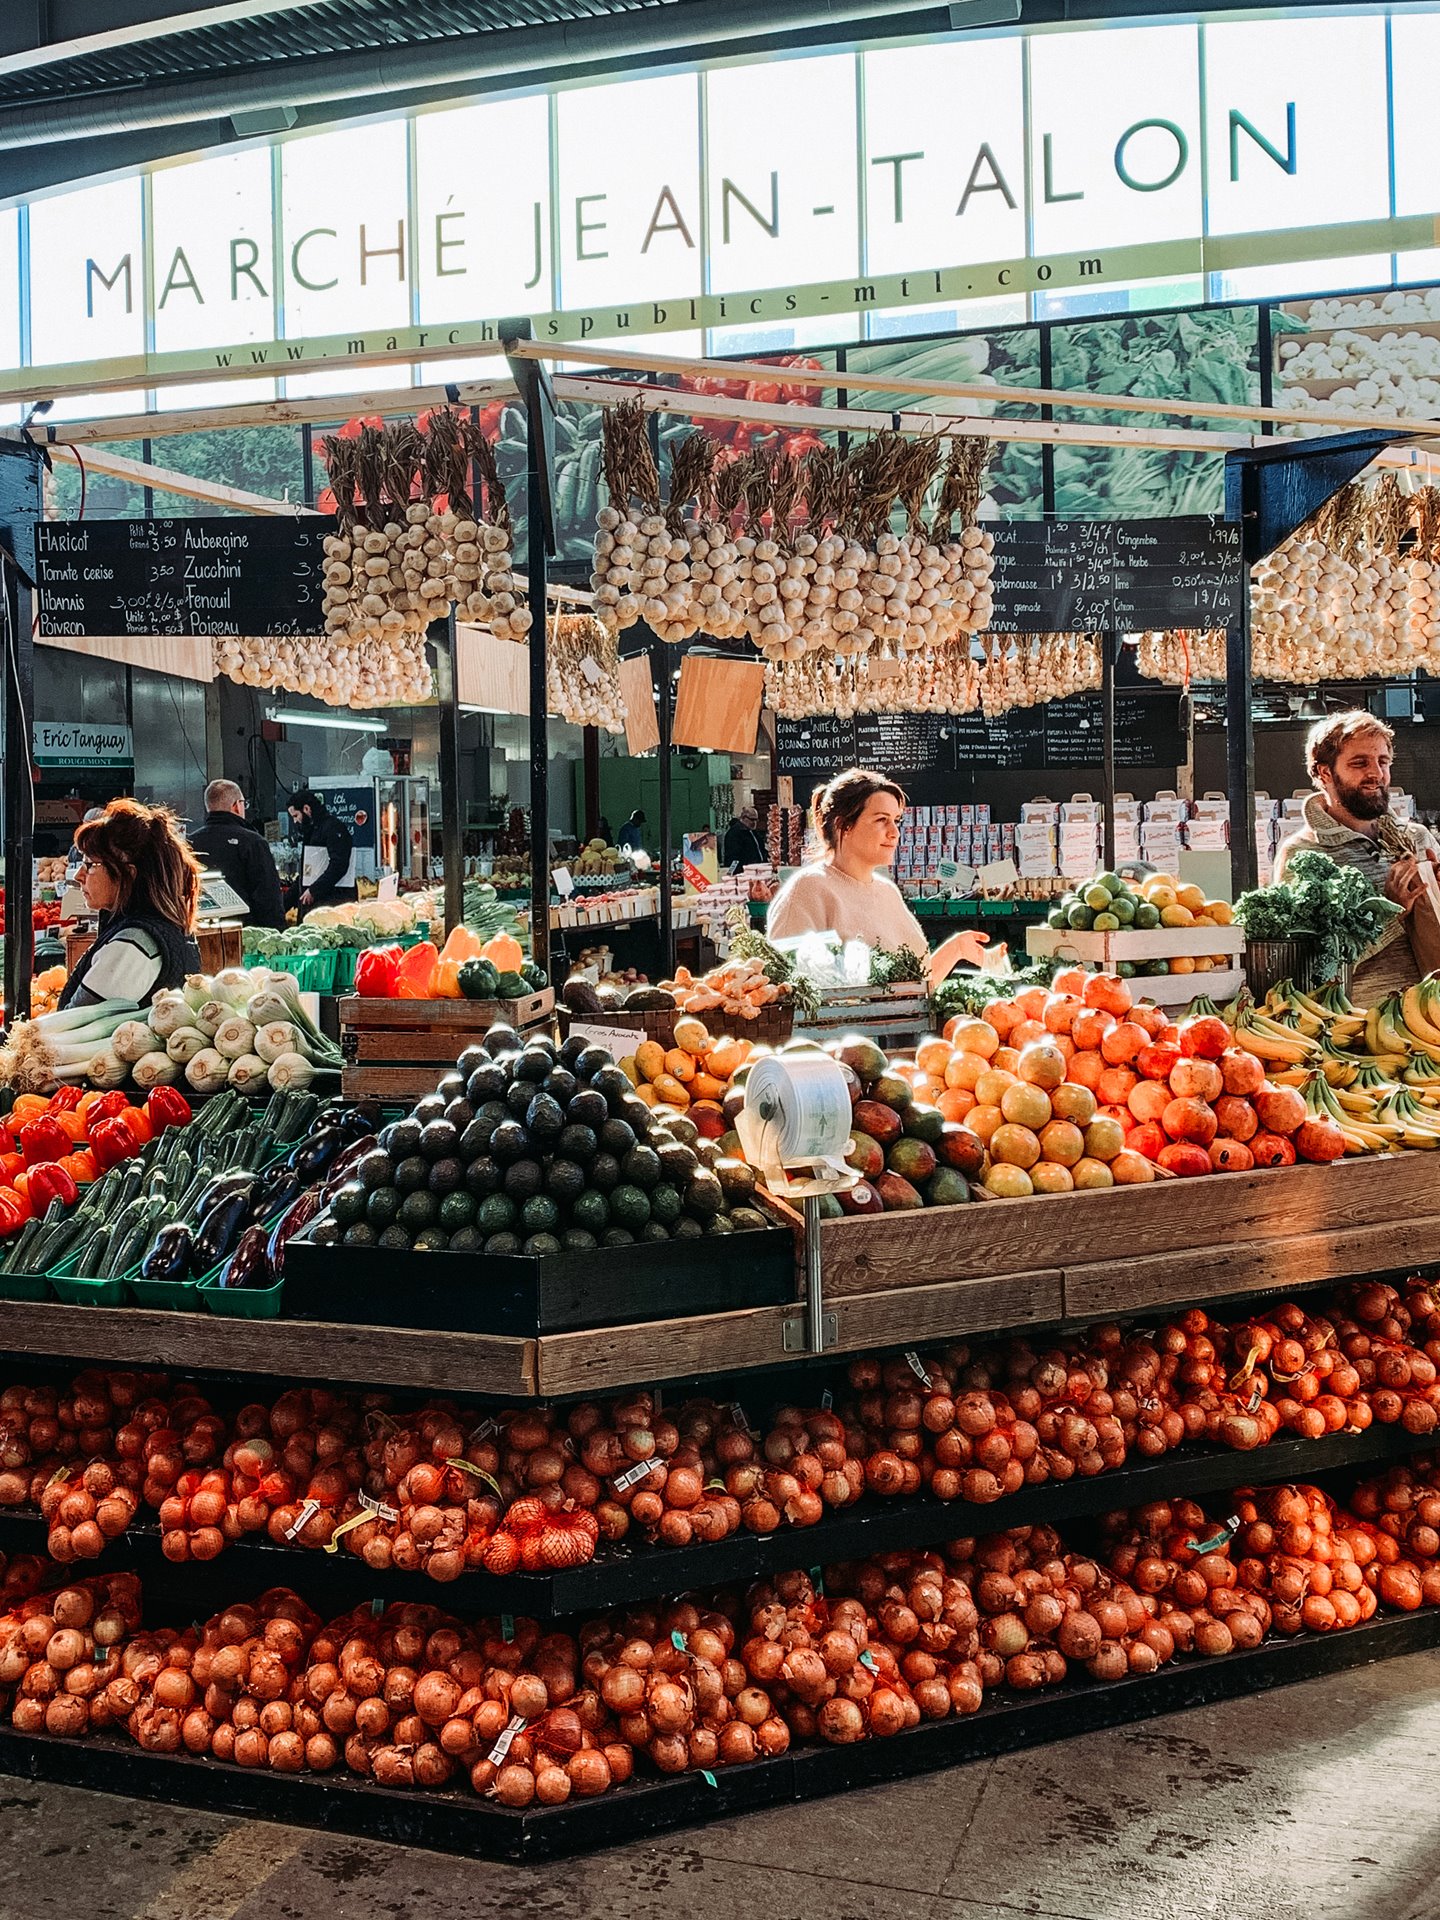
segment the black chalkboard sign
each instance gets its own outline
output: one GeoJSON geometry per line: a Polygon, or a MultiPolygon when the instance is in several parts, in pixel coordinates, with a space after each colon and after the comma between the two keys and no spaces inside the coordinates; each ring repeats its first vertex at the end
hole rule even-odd
{"type": "Polygon", "coordinates": [[[1001,632],[1101,632],[1185,628],[1212,629],[1239,623],[1244,576],[1238,524],[1182,517],[1144,521],[1005,522],[988,527],[994,542],[992,631],[1001,632]]]}
{"type": "Polygon", "coordinates": [[[323,632],[323,539],[335,523],[322,516],[42,522],[35,530],[41,637],[156,635],[315,635],[323,632]]]}
{"type": "MultiPolygon", "coordinates": [[[[1099,766],[1103,760],[1103,713],[1099,694],[1088,694],[996,715],[881,714],[840,721],[833,716],[777,721],[777,773],[795,777],[803,795],[850,764],[880,770],[902,779],[921,773],[944,775],[979,773],[989,770],[1044,770],[1099,766]]],[[[1117,768],[1177,767],[1185,755],[1178,692],[1164,689],[1116,692],[1115,756],[1117,768]]],[[[912,797],[929,798],[917,788],[912,797]]]]}

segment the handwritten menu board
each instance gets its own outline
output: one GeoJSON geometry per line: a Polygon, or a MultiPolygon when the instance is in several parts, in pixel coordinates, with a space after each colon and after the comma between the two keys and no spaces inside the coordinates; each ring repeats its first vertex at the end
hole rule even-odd
{"type": "Polygon", "coordinates": [[[988,527],[994,541],[992,630],[999,632],[1095,632],[1185,628],[1208,629],[1236,624],[1240,620],[1244,574],[1238,525],[1200,517],[1141,521],[1004,522],[988,527]]]}
{"type": "Polygon", "coordinates": [[[41,637],[156,635],[309,635],[323,633],[323,539],[334,523],[322,516],[41,522],[36,531],[41,637]]]}

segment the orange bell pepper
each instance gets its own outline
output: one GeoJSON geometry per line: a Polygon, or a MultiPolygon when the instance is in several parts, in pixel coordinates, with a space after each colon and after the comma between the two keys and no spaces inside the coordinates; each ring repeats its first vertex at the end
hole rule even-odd
{"type": "Polygon", "coordinates": [[[50,1103],[47,1097],[27,1092],[17,1097],[12,1106],[8,1119],[11,1130],[16,1131],[23,1125],[50,1112],[50,1103]]]}
{"type": "Polygon", "coordinates": [[[93,1182],[98,1175],[94,1157],[87,1148],[83,1148],[75,1153],[67,1156],[57,1163],[68,1171],[78,1187],[93,1182]]]}
{"type": "Polygon", "coordinates": [[[144,1108],[126,1107],[117,1117],[128,1127],[138,1146],[143,1146],[152,1139],[154,1131],[152,1123],[144,1108]]]}
{"type": "Polygon", "coordinates": [[[86,1124],[77,1111],[71,1110],[52,1111],[51,1116],[70,1141],[76,1144],[82,1144],[86,1137],[86,1124]]]}
{"type": "Polygon", "coordinates": [[[23,1155],[17,1151],[10,1151],[0,1156],[0,1183],[11,1185],[16,1175],[23,1171],[26,1163],[23,1155]]]}

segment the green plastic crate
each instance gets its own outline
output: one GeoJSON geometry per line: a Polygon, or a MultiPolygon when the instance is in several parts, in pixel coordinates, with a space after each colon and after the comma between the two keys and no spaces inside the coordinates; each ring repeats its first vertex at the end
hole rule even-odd
{"type": "Polygon", "coordinates": [[[201,1311],[202,1303],[199,1297],[199,1282],[193,1279],[178,1281],[148,1279],[141,1277],[138,1267],[124,1276],[126,1287],[137,1305],[153,1309],[196,1312],[201,1311]]]}
{"type": "Polygon", "coordinates": [[[349,994],[354,992],[357,965],[363,949],[343,948],[334,951],[335,968],[331,990],[336,994],[349,994]]]}
{"type": "Polygon", "coordinates": [[[67,1305],[108,1307],[123,1305],[126,1295],[126,1283],[123,1277],[96,1279],[77,1276],[75,1269],[80,1256],[70,1255],[46,1275],[47,1283],[58,1299],[67,1305]]]}
{"type": "Polygon", "coordinates": [[[49,1284],[43,1274],[18,1271],[14,1273],[0,1272],[0,1300],[19,1301],[40,1301],[46,1299],[49,1293],[49,1284]]]}

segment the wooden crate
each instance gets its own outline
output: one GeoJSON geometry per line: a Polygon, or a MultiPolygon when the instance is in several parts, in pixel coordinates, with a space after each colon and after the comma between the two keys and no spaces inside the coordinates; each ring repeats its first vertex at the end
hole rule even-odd
{"type": "Polygon", "coordinates": [[[346,1062],[340,1083],[344,1095],[415,1100],[433,1089],[444,1068],[452,1065],[465,1047],[482,1039],[491,1026],[500,1021],[523,1033],[545,1025],[554,1011],[554,990],[547,988],[515,1000],[401,1000],[364,996],[344,996],[339,1002],[340,1046],[346,1062]]]}
{"type": "MultiPolygon", "coordinates": [[[[1153,1184],[833,1220],[822,1223],[823,1272],[827,1297],[1042,1269],[1099,1266],[1113,1274],[1117,1290],[1131,1291],[1126,1272],[1152,1261],[1186,1285],[1186,1268],[1216,1251],[1256,1244],[1282,1253],[1298,1236],[1374,1229],[1388,1236],[1394,1257],[1369,1266],[1370,1271],[1423,1257],[1406,1242],[1410,1220],[1440,1214],[1440,1162],[1423,1151],[1215,1176],[1160,1190],[1153,1184]]],[[[1151,1280],[1134,1288],[1134,1305],[1141,1306],[1151,1280]]]]}
{"type": "MultiPolygon", "coordinates": [[[[202,928],[196,934],[202,971],[212,975],[228,967],[243,965],[242,928],[237,924],[202,928]]],[[[71,931],[65,938],[67,972],[73,972],[79,961],[94,943],[95,935],[89,931],[77,932],[71,931]]]]}
{"type": "Polygon", "coordinates": [[[888,988],[863,987],[821,990],[817,1014],[801,1023],[801,1031],[807,1036],[826,1042],[856,1031],[863,1034],[888,1050],[912,1043],[935,1029],[934,1013],[927,988],[923,983],[906,983],[888,988]]]}
{"type": "Polygon", "coordinates": [[[1027,929],[1025,946],[1032,957],[1057,957],[1102,970],[1111,970],[1120,961],[1138,964],[1151,960],[1226,954],[1237,958],[1244,953],[1244,933],[1238,926],[1163,928],[1146,931],[1124,930],[1097,933],[1037,926],[1027,929]]]}
{"type": "MultiPolygon", "coordinates": [[[[562,1006],[558,1011],[561,1033],[567,1035],[572,1024],[627,1030],[634,1033],[638,1042],[643,1039],[655,1041],[668,1049],[673,1046],[676,1023],[689,1016],[679,1009],[609,1010],[591,1014],[573,1013],[562,1006]]],[[[713,1038],[732,1037],[745,1038],[759,1045],[780,1046],[793,1036],[795,1020],[793,999],[767,1004],[755,1020],[746,1020],[717,1009],[697,1015],[713,1038]]]]}

